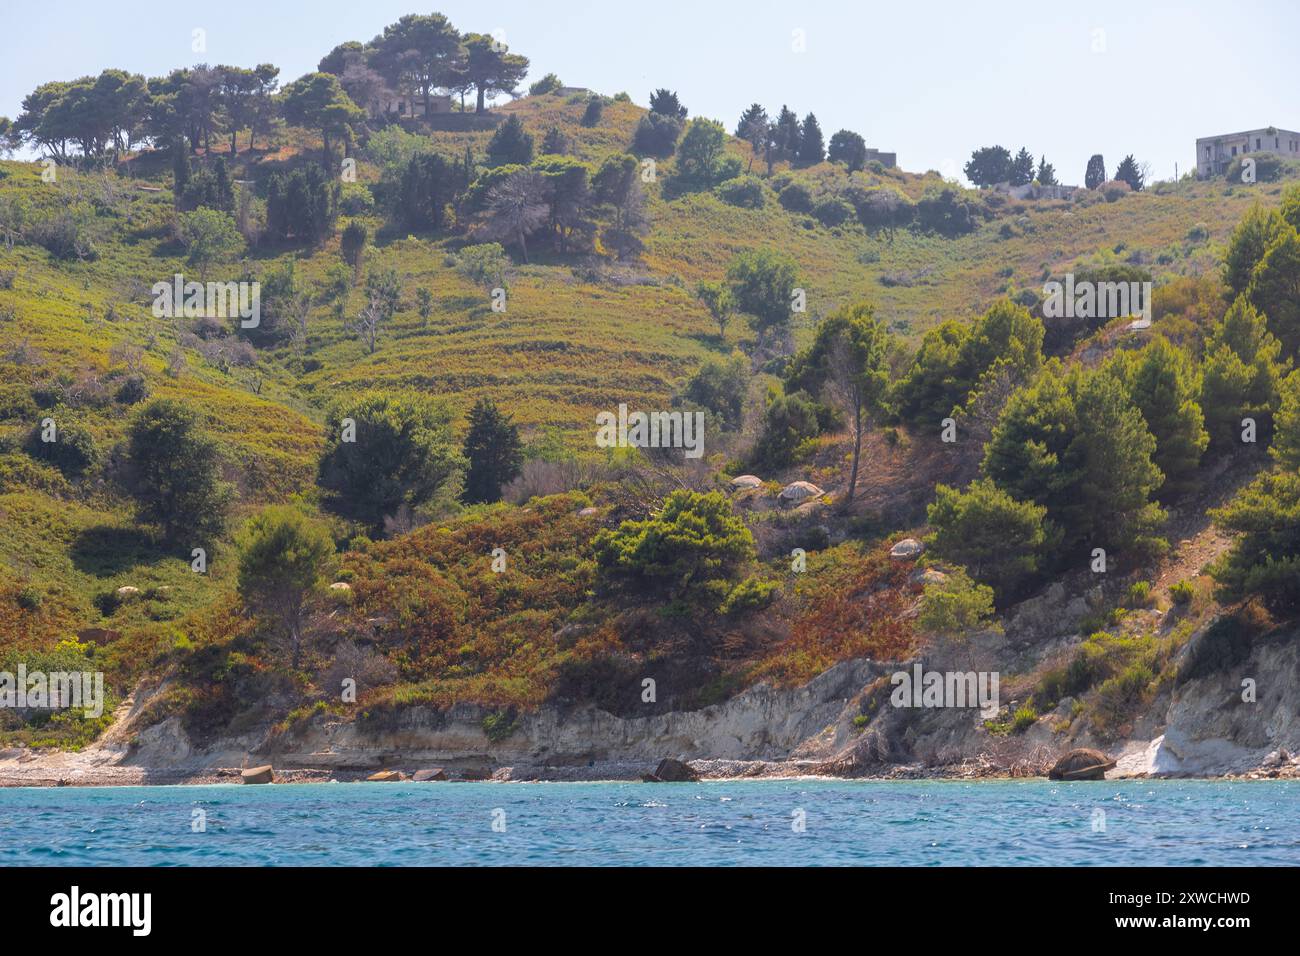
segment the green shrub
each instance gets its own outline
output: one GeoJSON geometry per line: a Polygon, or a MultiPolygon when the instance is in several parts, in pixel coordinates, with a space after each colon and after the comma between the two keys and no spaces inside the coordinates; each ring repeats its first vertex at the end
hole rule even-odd
{"type": "Polygon", "coordinates": [[[609,583],[645,590],[661,590],[674,600],[720,605],[728,596],[723,586],[740,566],[755,558],[754,538],[742,519],[734,513],[730,502],[718,491],[705,494],[681,490],[668,495],[659,514],[642,521],[624,521],[616,530],[604,529],[593,538],[592,547],[599,574],[609,583]]]}
{"type": "Polygon", "coordinates": [[[1171,586],[1170,591],[1171,598],[1175,605],[1185,606],[1191,603],[1194,597],[1194,589],[1192,584],[1186,580],[1181,580],[1171,586]]]}
{"type": "Polygon", "coordinates": [[[746,208],[757,209],[763,207],[765,200],[765,189],[762,183],[757,177],[749,176],[741,176],[723,183],[717,187],[716,192],[720,199],[731,205],[746,208]]]}
{"type": "Polygon", "coordinates": [[[812,214],[822,225],[831,227],[840,225],[852,218],[855,210],[844,200],[836,198],[827,198],[816,203],[812,210],[812,214]]]}
{"type": "Polygon", "coordinates": [[[50,416],[48,429],[45,423],[37,424],[29,433],[24,448],[31,457],[50,463],[68,478],[79,477],[94,465],[98,458],[98,453],[93,440],[89,433],[78,425],[67,420],[60,410],[50,416]],[[47,435],[53,436],[53,440],[45,441],[47,435]]]}
{"type": "Polygon", "coordinates": [[[735,586],[728,595],[719,610],[725,615],[738,614],[764,607],[774,599],[778,586],[776,582],[764,580],[750,576],[735,586]]]}
{"type": "Polygon", "coordinates": [[[1014,733],[1021,733],[1025,731],[1037,721],[1039,715],[1032,705],[1027,704],[1017,709],[1013,716],[1011,724],[1011,731],[1014,733]]]}
{"type": "Polygon", "coordinates": [[[1130,585],[1126,597],[1126,604],[1132,608],[1141,608],[1149,605],[1152,599],[1150,582],[1138,581],[1130,585]]]}
{"type": "Polygon", "coordinates": [[[808,188],[800,183],[794,182],[785,187],[780,193],[778,198],[782,207],[791,212],[810,212],[813,206],[811,194],[808,188]]]}
{"type": "Polygon", "coordinates": [[[367,186],[361,183],[352,182],[343,184],[341,192],[339,209],[342,214],[352,216],[371,215],[375,210],[376,206],[373,194],[367,186]]]}
{"type": "Polygon", "coordinates": [[[16,597],[16,602],[20,608],[26,611],[33,612],[39,609],[43,601],[43,595],[38,589],[32,586],[28,585],[19,590],[16,597]]]}

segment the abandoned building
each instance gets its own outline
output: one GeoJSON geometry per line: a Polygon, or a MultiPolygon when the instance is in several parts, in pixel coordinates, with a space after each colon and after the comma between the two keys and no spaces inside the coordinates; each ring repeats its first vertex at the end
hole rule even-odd
{"type": "Polygon", "coordinates": [[[1300,159],[1300,133],[1275,127],[1268,127],[1249,131],[1200,138],[1196,139],[1197,175],[1199,179],[1223,175],[1236,157],[1258,152],[1271,153],[1294,159],[1300,159]]]}

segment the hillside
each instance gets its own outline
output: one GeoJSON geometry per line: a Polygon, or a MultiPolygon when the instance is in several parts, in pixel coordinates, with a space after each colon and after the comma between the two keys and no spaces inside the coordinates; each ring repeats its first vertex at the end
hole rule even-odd
{"type": "MultiPolygon", "coordinates": [[[[1161,528],[1090,529],[1120,557],[1105,585],[1094,585],[1075,553],[1045,556],[1038,573],[1007,589],[946,553],[901,562],[889,549],[905,538],[926,538],[937,485],[970,483],[1011,403],[1004,395],[977,441],[949,447],[936,433],[949,408],[979,416],[975,386],[1011,352],[941,376],[940,404],[907,409],[905,382],[926,334],[950,321],[976,329],[1002,305],[1039,330],[1032,361],[1005,382],[1019,396],[1054,374],[1042,353],[1042,285],[1066,273],[1149,276],[1156,286],[1153,330],[1133,335],[1124,316],[1068,339],[1058,351],[1071,400],[1110,409],[1087,375],[1166,337],[1195,363],[1197,381],[1227,307],[1222,269],[1242,220],[1283,206],[1286,183],[1176,182],[1106,197],[1097,189],[1068,200],[1019,200],[948,185],[935,173],[776,161],[771,176],[747,143],[728,135],[716,163],[753,167],[751,206],[728,203],[726,185],[686,185],[681,158],[660,158],[644,188],[644,248],[623,258],[611,252],[601,209],[574,227],[575,249],[539,238],[507,246],[503,278],[471,274],[488,203],[494,131],[438,132],[409,121],[359,130],[337,220],[315,241],[271,236],[266,206],[281,177],[311,170],[327,147],[318,134],[290,124],[260,148],[194,150],[191,175],[228,174],[266,229],[235,256],[197,266],[170,149],[139,150],[100,170],[62,166],[51,183],[37,163],[0,162],[0,221],[14,241],[0,245],[0,665],[23,659],[105,671],[111,708],[99,720],[3,718],[0,741],[31,746],[86,747],[117,718],[115,746],[162,725],[196,749],[290,751],[328,726],[392,728],[411,713],[450,714],[466,706],[491,745],[586,707],[621,720],[721,708],[744,692],[789,694],[845,662],[943,660],[958,652],[924,617],[931,584],[972,577],[998,601],[961,631],[1003,674],[1009,705],[976,731],[912,730],[910,754],[893,753],[908,730],[882,708],[884,670],[851,691],[857,713],[834,713],[836,732],[803,755],[836,772],[861,772],[884,754],[943,766],[1001,746],[999,770],[1030,762],[1033,748],[1129,741],[1157,725],[1189,649],[1227,619],[1290,646],[1289,613],[1255,583],[1230,596],[1215,592],[1207,571],[1237,540],[1208,517],[1273,465],[1262,448],[1200,447],[1177,497],[1147,477],[1126,521],[1137,527],[1159,503],[1171,513],[1161,528]],[[338,411],[376,392],[440,400],[450,447],[461,448],[475,404],[488,399],[518,426],[526,472],[498,504],[457,500],[459,473],[409,508],[366,521],[325,483],[338,411]],[[232,498],[224,528],[208,539],[169,534],[143,519],[130,498],[132,424],[158,399],[183,404],[212,442],[232,498]],[[810,417],[783,455],[760,456],[773,408],[764,393],[816,382],[822,331],[868,302],[882,397],[864,434],[861,476],[850,495],[851,415],[809,384],[810,417]],[[310,591],[290,662],[280,628],[255,610],[235,531],[276,503],[307,515],[329,541],[328,574],[310,591]],[[740,421],[711,432],[700,462],[594,447],[597,412],[678,407],[700,368],[741,351],[740,421]],[[697,290],[701,283],[728,283],[738,257],[775,250],[790,260],[808,308],[789,317],[788,342],[739,310],[723,336],[697,290]],[[268,320],[257,330],[152,314],[153,284],[201,271],[206,279],[260,281],[268,320]],[[970,229],[867,229],[854,213],[833,226],[823,201],[857,199],[882,187],[915,203],[956,203],[970,229]],[[435,205],[441,228],[412,228],[399,195],[418,156],[467,163],[464,188],[435,205]],[[353,326],[388,269],[396,279],[393,307],[372,345],[353,326]],[[32,436],[49,417],[92,451],[76,466],[42,452],[32,436]],[[655,562],[624,521],[647,537],[690,537],[700,554],[655,562]],[[367,232],[361,265],[345,265],[344,230],[359,223],[367,232]],[[800,478],[819,486],[808,501],[787,506],[776,493],[800,478]],[[681,527],[657,528],[675,493],[691,497],[681,527]],[[737,492],[730,479],[752,469],[765,483],[737,492]],[[808,212],[784,194],[793,183],[808,190],[808,212]],[[355,680],[357,700],[340,699],[338,685],[355,680]],[[506,291],[504,311],[492,307],[497,280],[506,291]],[[206,566],[195,574],[193,548],[203,544],[206,566]]],[[[587,176],[630,147],[647,110],[610,98],[591,123],[587,94],[523,96],[496,109],[539,142],[554,130],[587,176]]],[[[1257,413],[1287,430],[1281,386],[1293,347],[1275,314],[1269,326],[1285,344],[1257,413]]],[[[812,732],[801,720],[786,749],[796,752],[812,732]]]]}

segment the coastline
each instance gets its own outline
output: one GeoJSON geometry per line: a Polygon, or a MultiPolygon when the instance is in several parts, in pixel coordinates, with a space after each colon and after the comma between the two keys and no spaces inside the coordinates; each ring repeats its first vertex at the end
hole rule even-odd
{"type": "MultiPolygon", "coordinates": [[[[812,761],[693,760],[684,762],[698,774],[698,782],[745,780],[807,780],[881,782],[899,782],[925,780],[960,782],[1006,780],[1048,780],[1046,774],[994,767],[975,762],[942,768],[899,763],[879,773],[834,774],[812,761]]],[[[76,788],[241,785],[241,767],[147,767],[118,765],[76,769],[49,765],[49,761],[28,753],[24,768],[15,767],[12,759],[0,763],[0,789],[72,787],[76,788]]],[[[641,783],[646,768],[624,762],[606,762],[583,767],[501,767],[488,774],[447,771],[444,779],[413,781],[414,773],[427,767],[398,764],[384,769],[399,772],[398,780],[368,782],[473,783],[641,783]]],[[[1294,763],[1239,773],[1211,774],[1179,773],[1111,773],[1100,783],[1124,780],[1196,780],[1226,782],[1230,781],[1300,780],[1300,765],[1294,763]]],[[[273,785],[367,782],[374,769],[301,768],[273,769],[273,785]]]]}

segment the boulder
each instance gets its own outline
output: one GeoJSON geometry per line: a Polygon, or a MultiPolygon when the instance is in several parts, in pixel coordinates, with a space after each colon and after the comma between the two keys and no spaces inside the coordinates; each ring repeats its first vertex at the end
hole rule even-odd
{"type": "Polygon", "coordinates": [[[761,479],[753,475],[746,474],[734,478],[730,483],[731,487],[735,489],[748,489],[760,487],[763,483],[761,479]]]}
{"type": "Polygon", "coordinates": [[[948,580],[949,575],[934,568],[927,568],[914,571],[910,576],[910,580],[923,586],[942,584],[948,580]]]}
{"type": "Polygon", "coordinates": [[[481,781],[490,779],[492,775],[492,771],[488,768],[480,767],[472,767],[460,770],[460,779],[464,781],[481,781]]]}
{"type": "Polygon", "coordinates": [[[331,591],[342,592],[347,592],[352,590],[350,583],[341,581],[332,583],[328,586],[331,591]]]}
{"type": "Polygon", "coordinates": [[[1115,767],[1117,763],[1100,751],[1089,748],[1079,748],[1070,751],[1058,760],[1048,773],[1049,779],[1070,781],[1077,780],[1104,780],[1106,771],[1115,767]]]}
{"type": "Polygon", "coordinates": [[[643,775],[642,779],[646,782],[695,782],[699,780],[699,774],[687,764],[673,758],[663,758],[652,775],[643,775]]]}
{"type": "Polygon", "coordinates": [[[132,586],[124,586],[117,588],[115,594],[118,599],[123,601],[137,597],[141,593],[139,588],[132,586]]]}
{"type": "Polygon", "coordinates": [[[600,508],[593,506],[589,506],[581,509],[578,513],[579,516],[591,516],[600,514],[600,508]]]}
{"type": "Polygon", "coordinates": [[[905,538],[895,544],[890,551],[890,557],[899,560],[916,559],[924,550],[924,544],[915,538],[905,538]]]}
{"type": "Polygon", "coordinates": [[[415,771],[411,779],[416,782],[445,781],[448,779],[445,771],[441,768],[426,768],[415,771]]]}
{"type": "Polygon", "coordinates": [[[115,630],[91,627],[80,630],[75,633],[79,641],[85,643],[93,643],[100,646],[104,646],[121,638],[121,633],[115,630]]]}
{"type": "Polygon", "coordinates": [[[405,779],[404,775],[400,771],[392,770],[383,770],[372,774],[365,779],[369,782],[399,782],[405,779]]]}
{"type": "Polygon", "coordinates": [[[818,498],[824,495],[824,491],[817,486],[809,482],[800,480],[790,483],[783,488],[778,496],[782,501],[791,502],[802,502],[811,498],[818,498]]]}
{"type": "Polygon", "coordinates": [[[241,784],[268,784],[273,783],[273,769],[271,765],[265,765],[260,767],[246,768],[241,771],[241,784]]]}

